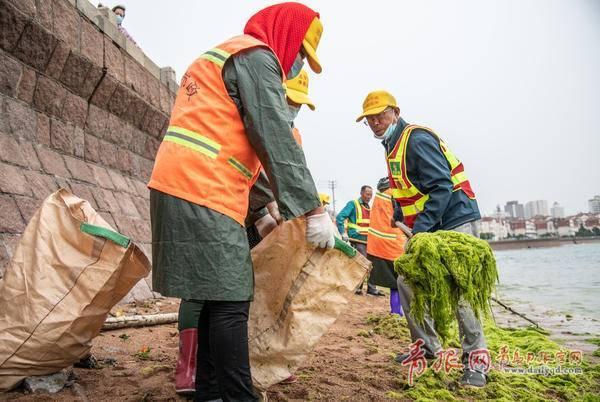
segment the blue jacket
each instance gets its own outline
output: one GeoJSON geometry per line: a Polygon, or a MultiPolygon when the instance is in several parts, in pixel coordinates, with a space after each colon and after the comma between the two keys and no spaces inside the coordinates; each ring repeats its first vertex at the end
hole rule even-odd
{"type": "MultiPolygon", "coordinates": [[[[356,223],[357,217],[355,205],[353,200],[348,202],[344,208],[337,214],[336,219],[336,224],[339,232],[342,234],[344,233],[344,223],[347,219],[351,223],[356,223]]],[[[358,233],[355,229],[348,227],[348,238],[358,240],[363,242],[367,242],[367,236],[362,235],[358,233]]],[[[360,198],[359,202],[364,205],[364,204],[360,198]]]]}
{"type": "MultiPolygon", "coordinates": [[[[415,129],[411,134],[407,145],[406,164],[408,179],[424,194],[428,194],[429,198],[425,205],[424,210],[418,214],[413,229],[413,233],[428,232],[453,229],[465,223],[477,220],[481,217],[476,200],[472,200],[462,191],[452,191],[453,185],[450,176],[450,167],[440,148],[440,143],[435,136],[424,130],[415,129]]],[[[393,150],[404,128],[408,125],[403,119],[399,119],[396,129],[389,138],[382,142],[388,154],[393,150]]],[[[394,217],[398,220],[401,216],[401,210],[396,208],[394,217]]]]}

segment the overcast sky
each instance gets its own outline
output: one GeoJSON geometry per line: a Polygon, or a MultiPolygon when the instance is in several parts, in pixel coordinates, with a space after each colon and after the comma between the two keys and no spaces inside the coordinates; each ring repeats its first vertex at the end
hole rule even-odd
{"type": "MultiPolygon", "coordinates": [[[[465,1],[304,1],[321,14],[325,32],[318,50],[323,66],[323,74],[310,74],[310,92],[318,110],[303,109],[296,122],[303,136],[305,153],[319,190],[327,191],[327,180],[337,180],[336,194],[338,211],[349,200],[357,197],[361,184],[376,185],[379,178],[386,175],[383,149],[367,127],[355,122],[365,96],[371,89],[385,89],[396,95],[404,120],[433,127],[464,163],[483,212],[489,213],[498,205],[515,198],[521,202],[538,199],[561,202],[568,214],[587,210],[587,200],[600,192],[600,0],[465,1]]],[[[273,1],[250,1],[128,0],[124,25],[150,58],[161,66],[172,66],[180,77],[190,63],[204,51],[241,32],[248,17],[273,1]]]]}

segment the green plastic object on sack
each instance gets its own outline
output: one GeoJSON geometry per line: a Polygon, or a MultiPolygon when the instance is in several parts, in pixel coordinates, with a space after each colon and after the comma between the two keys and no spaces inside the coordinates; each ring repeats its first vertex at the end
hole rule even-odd
{"type": "Polygon", "coordinates": [[[80,226],[80,230],[85,233],[96,236],[102,237],[111,241],[125,248],[129,247],[130,240],[129,238],[117,232],[98,226],[83,222],[80,226]]]}
{"type": "Polygon", "coordinates": [[[439,231],[432,233],[419,233],[410,240],[406,253],[395,261],[396,272],[404,277],[405,281],[413,290],[414,298],[411,304],[411,313],[416,320],[422,324],[426,311],[435,322],[435,329],[443,342],[450,340],[452,326],[459,303],[465,302],[470,305],[478,319],[489,316],[490,311],[490,301],[498,280],[496,262],[491,248],[487,242],[466,234],[453,231],[439,231]]]}
{"type": "Polygon", "coordinates": [[[334,248],[341,251],[347,256],[351,258],[352,258],[356,255],[357,251],[351,246],[342,240],[337,237],[335,237],[335,243],[334,248]]]}

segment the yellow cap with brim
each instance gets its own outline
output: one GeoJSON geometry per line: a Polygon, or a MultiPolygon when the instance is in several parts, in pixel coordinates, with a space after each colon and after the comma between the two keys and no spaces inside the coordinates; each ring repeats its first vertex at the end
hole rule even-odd
{"type": "Polygon", "coordinates": [[[330,204],[330,197],[328,194],[324,193],[319,193],[319,197],[322,205],[326,205],[330,204]]]}
{"type": "Polygon", "coordinates": [[[377,90],[379,91],[374,91],[368,94],[363,103],[363,112],[356,120],[356,122],[360,122],[363,118],[370,115],[374,115],[378,114],[382,112],[388,107],[397,107],[397,103],[395,97],[388,92],[384,90],[377,90]]]}
{"type": "Polygon", "coordinates": [[[323,30],[323,26],[319,18],[315,17],[311,23],[305,35],[305,37],[302,43],[304,49],[307,55],[308,63],[313,71],[318,74],[322,72],[322,67],[320,62],[317,56],[316,50],[320,41],[323,30]]]}
{"type": "Polygon", "coordinates": [[[287,80],[285,84],[286,88],[286,94],[289,99],[295,103],[302,105],[303,104],[307,105],[311,110],[315,110],[315,105],[311,100],[308,95],[308,87],[309,79],[308,74],[305,70],[301,70],[301,72],[295,77],[293,79],[287,80]]]}

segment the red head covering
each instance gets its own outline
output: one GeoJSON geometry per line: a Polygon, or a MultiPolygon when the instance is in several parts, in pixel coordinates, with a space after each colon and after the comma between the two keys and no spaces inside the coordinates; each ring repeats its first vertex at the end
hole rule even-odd
{"type": "Polygon", "coordinates": [[[249,19],[244,29],[244,33],[252,36],[270,46],[274,51],[282,66],[285,76],[289,72],[296,56],[300,50],[302,42],[311,23],[319,14],[303,4],[291,2],[287,2],[271,6],[259,11],[249,19]]]}

